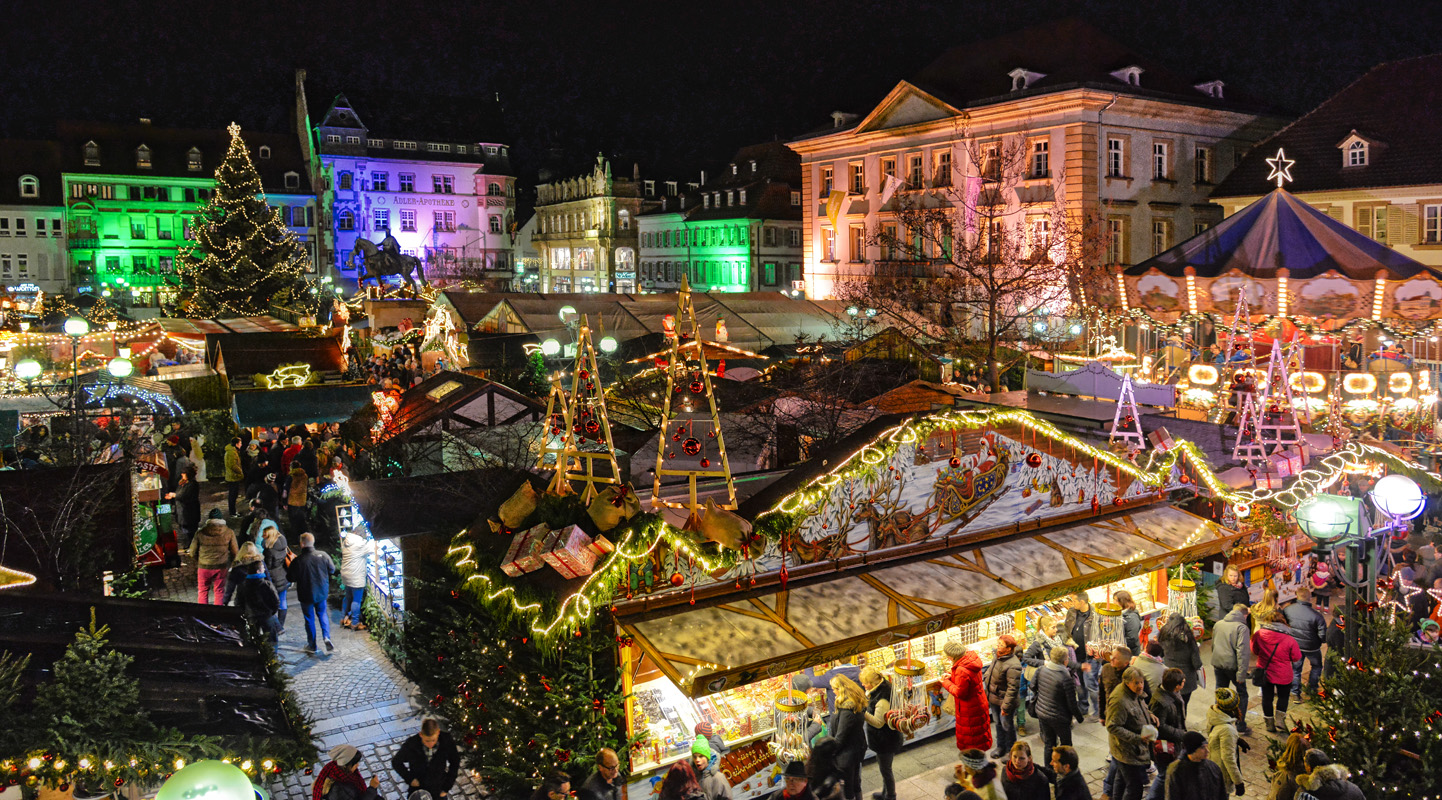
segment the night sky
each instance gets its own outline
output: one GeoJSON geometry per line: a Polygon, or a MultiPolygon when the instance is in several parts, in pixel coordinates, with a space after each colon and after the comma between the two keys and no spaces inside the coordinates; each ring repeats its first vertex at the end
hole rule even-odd
{"type": "Polygon", "coordinates": [[[825,124],[831,110],[865,112],[892,87],[948,48],[1060,16],[1077,15],[1185,73],[1219,77],[1290,112],[1303,112],[1378,62],[1442,51],[1433,10],[1424,3],[1182,2],[938,2],[934,0],[667,2],[384,2],[115,2],[87,4],[4,0],[0,41],[0,136],[47,135],[58,118],[132,121],[146,115],[160,125],[220,127],[234,118],[250,128],[287,129],[295,67],[359,90],[423,91],[463,98],[501,96],[522,179],[529,184],[550,147],[565,147],[578,157],[604,150],[641,163],[648,175],[686,177],[725,161],[737,146],[777,138],[785,140],[825,124]]]}

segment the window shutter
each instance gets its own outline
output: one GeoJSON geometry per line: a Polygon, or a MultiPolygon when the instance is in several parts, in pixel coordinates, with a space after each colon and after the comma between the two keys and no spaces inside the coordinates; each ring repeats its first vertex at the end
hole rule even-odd
{"type": "Polygon", "coordinates": [[[1343,221],[1343,207],[1337,204],[1332,204],[1326,209],[1326,213],[1334,219],[1338,221],[1343,221]]]}
{"type": "Polygon", "coordinates": [[[1415,226],[1413,234],[1406,234],[1406,238],[1402,238],[1404,233],[1403,224],[1403,207],[1394,203],[1387,207],[1388,221],[1387,234],[1387,244],[1396,244],[1400,242],[1410,243],[1414,242],[1415,226]]]}
{"type": "Polygon", "coordinates": [[[1415,203],[1408,203],[1401,206],[1404,222],[1401,230],[1403,237],[1401,241],[1407,244],[1415,244],[1420,242],[1419,225],[1419,206],[1415,203]]]}

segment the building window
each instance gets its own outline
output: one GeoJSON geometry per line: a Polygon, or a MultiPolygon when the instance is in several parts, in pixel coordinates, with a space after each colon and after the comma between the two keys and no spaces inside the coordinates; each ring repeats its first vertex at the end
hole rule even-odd
{"type": "Polygon", "coordinates": [[[1198,184],[1205,184],[1210,183],[1211,175],[1211,151],[1207,148],[1198,146],[1195,150],[1194,168],[1195,172],[1195,182],[1198,184]]]}
{"type": "Polygon", "coordinates": [[[347,210],[338,213],[336,217],[337,225],[337,230],[342,231],[353,231],[355,228],[354,214],[347,210]]]}
{"type": "Polygon", "coordinates": [[[492,155],[497,155],[498,151],[498,146],[487,146],[486,149],[487,154],[492,155]]]}
{"type": "Polygon", "coordinates": [[[373,172],[371,175],[371,188],[375,191],[388,191],[388,173],[384,172],[373,172]]]}
{"type": "Polygon", "coordinates": [[[132,220],[130,224],[130,238],[134,240],[142,240],[146,238],[146,227],[143,220],[137,221],[132,220]]]}
{"type": "Polygon", "coordinates": [[[400,229],[404,232],[416,232],[416,212],[413,210],[403,210],[399,211],[400,221],[400,229]]]}
{"type": "Polygon", "coordinates": [[[1442,244],[1442,204],[1429,204],[1423,206],[1422,243],[1429,244],[1442,244]]]}
{"type": "Polygon", "coordinates": [[[728,190],[726,194],[727,200],[727,206],[729,207],[734,205],[735,195],[735,191],[728,190]]]}
{"type": "Polygon", "coordinates": [[[193,172],[199,172],[202,168],[202,156],[201,152],[198,148],[192,147],[187,154],[187,170],[193,172]]]}
{"type": "Polygon", "coordinates": [[[1359,140],[1355,140],[1349,145],[1346,152],[1346,166],[1353,167],[1368,165],[1369,156],[1367,143],[1359,140]]]}
{"type": "Polygon", "coordinates": [[[158,256],[158,271],[163,274],[167,274],[173,272],[173,258],[169,256],[158,256]]]}
{"type": "Polygon", "coordinates": [[[823,261],[832,262],[836,262],[835,247],[835,233],[833,228],[823,228],[821,232],[823,261]]]}
{"type": "Polygon", "coordinates": [[[865,175],[863,162],[853,162],[849,165],[850,173],[850,191],[854,194],[865,194],[865,175]]]}
{"type": "Polygon", "coordinates": [[[406,150],[413,151],[417,149],[417,144],[413,141],[404,141],[396,140],[392,142],[394,148],[400,150],[406,150]]]}
{"type": "Polygon", "coordinates": [[[1032,143],[1031,166],[1031,178],[1049,178],[1049,140],[1037,140],[1032,143]]]}
{"type": "Polygon", "coordinates": [[[1210,226],[1209,222],[1201,221],[1196,221],[1194,224],[1194,235],[1200,235],[1206,231],[1210,226]]]}
{"type": "Polygon", "coordinates": [[[834,187],[834,167],[830,166],[823,166],[821,169],[821,177],[820,181],[821,187],[820,197],[827,198],[834,187]]]}
{"type": "Polygon", "coordinates": [[[801,201],[801,192],[797,191],[792,191],[790,194],[790,202],[791,206],[796,207],[800,205],[801,201]]]}
{"type": "Polygon", "coordinates": [[[884,157],[879,160],[881,181],[879,185],[885,185],[885,178],[889,175],[894,177],[897,175],[896,166],[897,162],[895,157],[884,157]]]}
{"type": "Polygon", "coordinates": [[[1152,223],[1153,249],[1153,255],[1158,255],[1171,248],[1172,241],[1172,221],[1165,219],[1154,219],[1152,223]]]}
{"type": "Polygon", "coordinates": [[[747,201],[747,189],[741,189],[738,194],[739,194],[738,200],[741,205],[746,205],[747,201]]]}
{"type": "Polygon", "coordinates": [[[409,193],[415,191],[415,175],[410,173],[400,173],[398,176],[400,191],[409,193]]]}
{"type": "Polygon", "coordinates": [[[880,247],[880,259],[883,261],[890,261],[896,259],[896,248],[898,243],[897,232],[897,225],[893,223],[888,223],[882,225],[879,245],[880,247]]]}
{"type": "Polygon", "coordinates": [[[644,180],[644,193],[646,197],[655,197],[655,180],[644,180]]]}
{"type": "Polygon", "coordinates": [[[793,247],[801,247],[801,229],[793,228],[788,230],[788,246],[793,247]]]}
{"type": "Polygon", "coordinates": [[[1153,180],[1170,180],[1169,145],[1165,142],[1153,142],[1153,180]]]}
{"type": "Polygon", "coordinates": [[[367,146],[371,148],[380,148],[384,147],[384,139],[367,138],[367,146]]]}
{"type": "Polygon", "coordinates": [[[1046,254],[1051,244],[1050,239],[1050,218],[1039,216],[1029,220],[1028,231],[1028,250],[1030,257],[1039,258],[1046,254]]]}
{"type": "Polygon", "coordinates": [[[284,187],[287,189],[299,189],[300,185],[300,178],[299,174],[293,171],[289,171],[284,174],[284,187]]]}
{"type": "Polygon", "coordinates": [[[767,225],[763,230],[763,238],[764,246],[769,247],[774,247],[776,244],[776,228],[767,225]]]}
{"type": "Polygon", "coordinates": [[[776,286],[776,264],[772,262],[763,263],[763,284],[769,286],[776,286]]]}
{"type": "Polygon", "coordinates": [[[307,227],[306,217],[307,207],[300,206],[296,206],[291,209],[292,213],[292,217],[290,221],[290,226],[300,228],[307,227]]]}
{"type": "Polygon", "coordinates": [[[263,145],[258,148],[259,159],[271,159],[271,147],[263,145]]]}
{"type": "Polygon", "coordinates": [[[348,172],[342,172],[339,177],[338,188],[341,190],[348,190],[352,189],[353,179],[352,173],[348,172]]]}
{"type": "Polygon", "coordinates": [[[1107,138],[1107,177],[1124,177],[1124,140],[1119,138],[1107,138]]]}
{"type": "Polygon", "coordinates": [[[326,136],[326,144],[337,144],[341,142],[341,138],[339,135],[331,134],[326,136]]]}
{"type": "Polygon", "coordinates": [[[100,166],[100,153],[98,145],[93,141],[89,141],[83,147],[83,162],[85,166],[100,166]]]}
{"type": "Polygon", "coordinates": [[[865,230],[863,225],[853,225],[849,227],[850,239],[850,248],[849,253],[851,262],[856,263],[865,261],[865,230]]]}
{"type": "Polygon", "coordinates": [[[136,150],[136,164],[137,168],[149,169],[152,165],[151,152],[147,145],[140,145],[136,150]]]}
{"type": "Polygon", "coordinates": [[[1356,208],[1356,230],[1361,233],[1381,243],[1389,242],[1388,219],[1389,204],[1363,205],[1358,204],[1356,208]]]}
{"type": "Polygon", "coordinates": [[[486,194],[489,196],[500,196],[502,193],[500,185],[493,182],[488,184],[486,194]]]}
{"type": "Polygon", "coordinates": [[[1107,260],[1109,264],[1122,264],[1127,262],[1126,219],[1118,217],[1112,217],[1107,219],[1107,260]]]}
{"type": "Polygon", "coordinates": [[[173,228],[170,219],[160,219],[157,231],[157,238],[163,240],[173,240],[173,228]]]}
{"type": "Polygon", "coordinates": [[[489,216],[489,232],[498,234],[502,232],[501,221],[500,216],[489,216]]]}
{"type": "Polygon", "coordinates": [[[618,213],[618,226],[620,230],[630,230],[630,216],[628,211],[624,210],[620,210],[618,213]]]}
{"type": "Polygon", "coordinates": [[[455,212],[451,211],[435,211],[433,214],[433,221],[434,229],[439,232],[455,232],[455,212]]]}
{"type": "Polygon", "coordinates": [[[19,182],[19,192],[21,197],[30,198],[38,197],[38,179],[32,175],[25,175],[20,177],[19,182]]]}
{"type": "Polygon", "coordinates": [[[1001,161],[1001,151],[999,143],[984,144],[981,169],[983,179],[991,181],[999,181],[1001,177],[1002,166],[1001,161]]]}
{"type": "Polygon", "coordinates": [[[937,152],[933,174],[933,187],[948,187],[952,185],[952,154],[949,148],[937,152]]]}
{"type": "Polygon", "coordinates": [[[390,222],[389,215],[389,209],[381,208],[373,209],[373,230],[378,231],[388,231],[390,222]]]}
{"type": "Polygon", "coordinates": [[[907,156],[907,182],[914,188],[921,188],[924,184],[924,173],[921,154],[912,154],[907,156]]]}
{"type": "Polygon", "coordinates": [[[359,145],[361,141],[359,136],[351,135],[345,136],[345,143],[348,145],[359,145]]]}

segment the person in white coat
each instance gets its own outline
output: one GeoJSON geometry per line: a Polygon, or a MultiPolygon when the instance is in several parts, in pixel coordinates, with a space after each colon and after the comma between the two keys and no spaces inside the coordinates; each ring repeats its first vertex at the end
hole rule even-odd
{"type": "Polygon", "coordinates": [[[343,627],[365,631],[366,627],[362,619],[363,600],[368,571],[368,562],[374,551],[374,540],[367,537],[361,532],[351,531],[341,535],[341,555],[340,574],[344,586],[342,605],[343,618],[342,623],[343,627]]]}

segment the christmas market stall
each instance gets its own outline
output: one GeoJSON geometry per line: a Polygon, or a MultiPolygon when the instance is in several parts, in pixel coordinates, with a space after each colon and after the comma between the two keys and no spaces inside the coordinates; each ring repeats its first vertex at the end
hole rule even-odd
{"type": "Polygon", "coordinates": [[[371,401],[371,387],[347,377],[346,361],[336,338],[303,336],[291,333],[258,331],[247,333],[210,334],[206,337],[207,359],[225,378],[232,393],[233,416],[238,425],[249,429],[346,421],[358,408],[371,401]]]}

